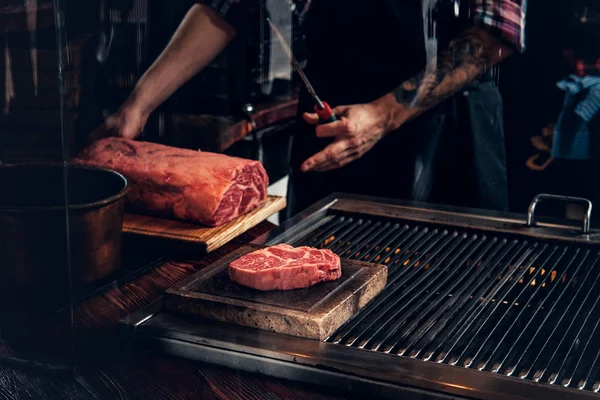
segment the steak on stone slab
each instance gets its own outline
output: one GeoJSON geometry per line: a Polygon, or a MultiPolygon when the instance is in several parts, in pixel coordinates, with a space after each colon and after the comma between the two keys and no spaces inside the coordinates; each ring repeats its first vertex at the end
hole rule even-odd
{"type": "Polygon", "coordinates": [[[258,250],[243,256],[230,263],[229,270],[229,275],[231,279],[241,285],[264,291],[275,290],[289,290],[309,287],[320,282],[336,280],[341,277],[341,261],[338,255],[327,249],[319,249],[308,247],[294,247],[287,244],[281,244],[258,250]]]}

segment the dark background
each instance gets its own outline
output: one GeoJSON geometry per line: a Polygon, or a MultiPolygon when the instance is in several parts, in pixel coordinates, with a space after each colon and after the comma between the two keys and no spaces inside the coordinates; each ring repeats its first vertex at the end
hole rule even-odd
{"type": "MultiPolygon", "coordinates": [[[[510,186],[511,210],[523,213],[534,195],[545,192],[598,199],[598,185],[594,185],[594,173],[598,170],[597,157],[588,162],[551,161],[544,170],[533,170],[525,163],[536,156],[535,164],[542,165],[551,155],[534,147],[532,140],[541,141],[551,148],[552,135],[543,135],[543,130],[557,121],[564,95],[555,84],[573,71],[565,55],[566,49],[589,58],[600,57],[600,23],[582,24],[577,17],[586,9],[598,12],[598,0],[528,0],[527,31],[527,51],[510,58],[500,67],[499,82],[504,100],[506,137],[510,186]]],[[[80,51],[82,59],[78,84],[79,98],[77,117],[73,122],[75,137],[81,139],[124,101],[139,77],[163,49],[193,1],[139,0],[66,0],[68,38],[84,34],[89,35],[80,51]],[[107,38],[112,38],[111,47],[107,45],[107,38]]],[[[153,114],[144,133],[144,139],[169,143],[169,118],[182,113],[205,113],[241,119],[240,108],[247,103],[257,103],[273,98],[289,96],[293,85],[286,83],[275,85],[272,93],[263,93],[264,65],[268,63],[270,35],[239,38],[208,68],[183,87],[153,114]]],[[[269,174],[276,178],[285,175],[288,138],[287,131],[283,129],[268,137],[263,144],[277,170],[269,174]]],[[[6,34],[8,46],[51,46],[55,39],[54,26],[42,24],[35,33],[21,32],[6,34]]],[[[294,50],[301,62],[304,58],[302,35],[299,26],[300,14],[294,14],[294,50]]],[[[230,150],[236,155],[254,156],[247,143],[241,143],[230,150]]],[[[36,126],[37,131],[53,132],[56,126],[36,126]]],[[[598,136],[597,120],[591,133],[594,139],[598,136]]],[[[23,117],[25,121],[42,121],[29,115],[23,117]]],[[[599,155],[597,140],[593,141],[594,154],[599,155]]],[[[297,9],[302,9],[305,1],[297,1],[297,9]]],[[[11,0],[15,5],[22,4],[22,0],[11,0]]],[[[39,5],[53,2],[40,0],[39,5]]],[[[43,76],[48,81],[51,73],[43,76]]],[[[58,110],[47,109],[57,114],[58,110]]]]}

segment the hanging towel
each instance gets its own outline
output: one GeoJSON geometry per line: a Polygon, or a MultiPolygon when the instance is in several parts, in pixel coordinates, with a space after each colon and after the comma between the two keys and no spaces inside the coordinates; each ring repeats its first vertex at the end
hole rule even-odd
{"type": "Polygon", "coordinates": [[[600,109],[600,77],[589,76],[581,77],[570,75],[569,77],[557,83],[558,87],[566,92],[563,108],[558,119],[554,136],[552,154],[554,158],[571,159],[590,159],[590,141],[588,124],[600,109]]]}

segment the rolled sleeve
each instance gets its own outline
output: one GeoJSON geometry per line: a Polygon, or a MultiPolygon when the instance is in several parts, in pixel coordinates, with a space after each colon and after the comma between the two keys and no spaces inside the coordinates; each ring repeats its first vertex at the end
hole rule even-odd
{"type": "Polygon", "coordinates": [[[198,3],[211,7],[229,24],[238,32],[246,31],[249,28],[255,23],[260,14],[260,0],[197,0],[198,3]]]}
{"type": "Polygon", "coordinates": [[[471,18],[474,24],[480,26],[484,26],[506,43],[517,51],[522,52],[525,50],[525,24],[527,0],[471,0],[472,4],[471,18]]]}

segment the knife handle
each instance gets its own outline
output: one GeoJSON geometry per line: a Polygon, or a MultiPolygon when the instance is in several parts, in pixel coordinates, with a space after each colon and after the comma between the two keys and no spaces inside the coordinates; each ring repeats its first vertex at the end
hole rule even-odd
{"type": "Polygon", "coordinates": [[[314,109],[314,111],[318,114],[319,118],[322,123],[329,123],[337,121],[337,119],[328,103],[327,103],[323,101],[322,103],[324,107],[322,108],[324,109],[320,109],[315,104],[314,109]]]}

